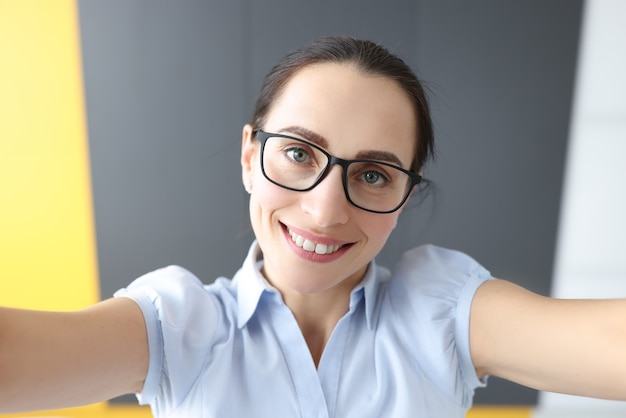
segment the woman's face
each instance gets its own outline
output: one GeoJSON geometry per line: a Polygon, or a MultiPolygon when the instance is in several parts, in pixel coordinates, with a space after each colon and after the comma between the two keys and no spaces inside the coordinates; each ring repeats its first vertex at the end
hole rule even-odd
{"type": "MultiPolygon", "coordinates": [[[[342,183],[342,168],[335,164],[326,177],[312,190],[305,192],[290,191],[273,184],[264,177],[260,168],[260,143],[253,137],[250,125],[243,128],[242,151],[243,182],[251,188],[250,205],[251,224],[263,253],[265,277],[284,295],[291,292],[306,294],[353,288],[363,277],[368,264],[381,249],[396,224],[400,211],[388,214],[371,213],[350,205],[345,196],[342,183]],[[319,244],[326,244],[326,254],[318,254],[312,249],[319,244]],[[296,240],[309,240],[303,247],[296,244],[296,240]]],[[[352,159],[382,151],[395,155],[406,170],[410,167],[415,151],[416,124],[411,101],[403,90],[393,81],[387,78],[364,74],[348,64],[325,63],[307,66],[296,73],[286,85],[271,109],[262,128],[265,132],[280,133],[319,143],[332,155],[345,159],[352,159]]]]}

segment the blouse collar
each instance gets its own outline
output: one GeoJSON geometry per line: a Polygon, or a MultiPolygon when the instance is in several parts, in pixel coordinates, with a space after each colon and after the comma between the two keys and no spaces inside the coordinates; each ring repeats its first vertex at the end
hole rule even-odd
{"type": "MultiPolygon", "coordinates": [[[[273,298],[283,303],[280,293],[264,278],[261,272],[263,264],[261,251],[257,241],[254,241],[242,266],[233,279],[237,290],[238,316],[238,327],[243,328],[257,310],[261,296],[265,293],[271,294],[273,298]]],[[[357,308],[361,299],[365,299],[365,313],[368,328],[372,329],[376,304],[377,292],[380,283],[389,279],[389,273],[386,269],[376,266],[374,259],[370,263],[363,279],[351,292],[349,311],[351,315],[357,308]]]]}

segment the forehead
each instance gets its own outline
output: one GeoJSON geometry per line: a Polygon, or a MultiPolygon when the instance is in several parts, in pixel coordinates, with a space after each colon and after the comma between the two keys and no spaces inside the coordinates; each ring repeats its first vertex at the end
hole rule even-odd
{"type": "Polygon", "coordinates": [[[406,167],[410,165],[416,145],[416,122],[413,104],[407,95],[395,81],[385,77],[365,74],[351,64],[323,63],[308,66],[298,71],[287,83],[268,114],[264,131],[275,131],[291,126],[301,126],[326,138],[329,144],[329,151],[346,158],[363,149],[382,150],[396,153],[406,167]]]}

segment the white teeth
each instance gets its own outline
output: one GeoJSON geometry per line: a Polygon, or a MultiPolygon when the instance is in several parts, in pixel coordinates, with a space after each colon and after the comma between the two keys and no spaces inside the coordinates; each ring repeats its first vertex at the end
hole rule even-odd
{"type": "Polygon", "coordinates": [[[327,248],[328,246],[324,244],[317,244],[315,248],[315,252],[318,254],[326,254],[327,248]]]}
{"type": "Polygon", "coordinates": [[[291,231],[288,231],[292,239],[296,244],[298,246],[309,252],[314,252],[321,255],[326,254],[331,254],[337,251],[341,247],[338,245],[329,245],[316,243],[301,236],[291,231]]]}
{"type": "Polygon", "coordinates": [[[313,242],[309,240],[305,240],[302,246],[302,248],[306,250],[307,251],[314,251],[316,247],[316,244],[313,242]]]}

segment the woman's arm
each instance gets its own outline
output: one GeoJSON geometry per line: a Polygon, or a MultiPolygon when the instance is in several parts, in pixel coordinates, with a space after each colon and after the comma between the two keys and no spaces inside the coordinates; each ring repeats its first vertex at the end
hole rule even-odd
{"type": "Polygon", "coordinates": [[[140,309],[132,300],[125,298],[109,299],[83,311],[71,312],[45,312],[0,308],[0,413],[41,410],[83,405],[109,399],[116,396],[141,391],[148,367],[148,348],[145,324],[140,309]]]}
{"type": "Polygon", "coordinates": [[[495,375],[540,390],[607,399],[626,400],[626,300],[560,300],[539,296],[506,281],[495,280],[483,284],[479,289],[472,304],[470,331],[470,343],[473,361],[479,375],[495,375]]]}

